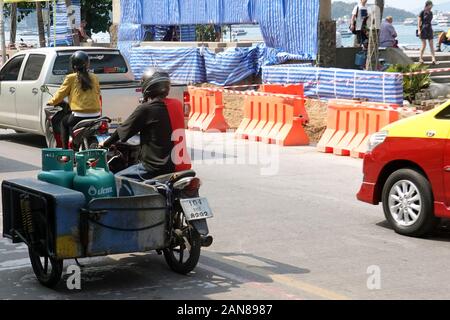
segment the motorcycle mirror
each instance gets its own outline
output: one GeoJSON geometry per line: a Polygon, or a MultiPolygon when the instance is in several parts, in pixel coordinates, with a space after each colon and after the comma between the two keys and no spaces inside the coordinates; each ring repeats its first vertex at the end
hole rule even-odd
{"type": "Polygon", "coordinates": [[[48,86],[44,85],[40,87],[41,92],[44,93],[50,93],[49,90],[48,86]]]}

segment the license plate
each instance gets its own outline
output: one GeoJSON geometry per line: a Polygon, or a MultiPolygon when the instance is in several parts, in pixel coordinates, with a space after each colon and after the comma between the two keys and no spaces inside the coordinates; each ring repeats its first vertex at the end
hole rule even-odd
{"type": "Polygon", "coordinates": [[[180,203],[183,209],[187,221],[191,221],[195,220],[212,218],[213,215],[206,198],[193,198],[191,199],[180,199],[180,203]]]}

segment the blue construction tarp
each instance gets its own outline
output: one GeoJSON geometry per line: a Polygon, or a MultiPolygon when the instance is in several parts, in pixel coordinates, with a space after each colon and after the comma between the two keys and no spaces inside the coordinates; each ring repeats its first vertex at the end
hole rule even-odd
{"type": "Polygon", "coordinates": [[[149,46],[141,47],[136,47],[137,43],[130,42],[119,42],[119,48],[123,54],[130,61],[131,69],[138,80],[146,68],[153,66],[157,66],[168,71],[173,79],[178,83],[185,84],[207,82],[222,86],[235,84],[251,76],[259,75],[262,66],[279,62],[293,57],[291,56],[282,54],[273,49],[269,49],[263,44],[257,45],[247,48],[229,48],[222,52],[216,54],[206,47],[198,48],[165,48],[149,46]]]}
{"type": "Polygon", "coordinates": [[[250,48],[230,48],[220,53],[215,54],[205,47],[202,51],[202,55],[205,61],[206,75],[207,81],[210,83],[223,86],[237,83],[253,75],[256,75],[259,71],[258,67],[259,47],[255,46],[250,48]]]}
{"type": "Polygon", "coordinates": [[[154,0],[150,1],[136,0],[121,0],[121,23],[138,24],[143,23],[144,7],[145,3],[155,2],[154,0]]]}
{"type": "Polygon", "coordinates": [[[243,23],[256,23],[260,25],[264,40],[267,46],[293,54],[299,55],[306,59],[315,59],[317,54],[317,33],[319,9],[319,0],[300,1],[296,0],[151,0],[122,0],[122,23],[153,25],[173,25],[214,24],[221,25],[243,23]]]}
{"type": "MultiPolygon", "coordinates": [[[[48,45],[52,47],[55,46],[55,41],[57,46],[69,46],[73,44],[73,40],[72,33],[69,23],[66,5],[64,0],[59,0],[56,2],[56,6],[54,14],[55,20],[53,24],[50,29],[50,37],[48,40],[48,45]]],[[[77,20],[78,11],[80,11],[79,1],[75,1],[74,5],[75,11],[75,19],[77,20]],[[78,6],[76,5],[78,2],[78,6]]]]}
{"type": "MultiPolygon", "coordinates": [[[[180,6],[178,0],[143,0],[143,12],[145,12],[142,18],[142,23],[146,25],[179,25],[180,19],[180,6]]],[[[121,0],[126,1],[128,0],[121,0]]]]}
{"type": "Polygon", "coordinates": [[[180,41],[186,42],[187,41],[196,41],[196,26],[194,25],[184,25],[180,27],[180,41]]]}
{"type": "Polygon", "coordinates": [[[257,22],[253,19],[252,12],[253,4],[253,0],[223,0],[222,15],[222,22],[228,22],[226,24],[244,24],[257,22]]]}
{"type": "Polygon", "coordinates": [[[199,48],[168,48],[144,47],[132,48],[130,50],[130,64],[136,79],[140,79],[144,71],[151,66],[158,67],[166,71],[170,74],[172,82],[176,84],[190,84],[206,82],[206,72],[203,57],[201,56],[199,48]]]}
{"type": "Polygon", "coordinates": [[[121,24],[118,31],[118,41],[139,41],[143,39],[145,33],[144,30],[143,26],[140,24],[134,24],[128,23],[126,24],[121,24]]]}
{"type": "Polygon", "coordinates": [[[305,83],[305,95],[310,97],[319,98],[360,99],[367,99],[374,102],[381,102],[399,104],[403,104],[403,79],[402,74],[342,69],[334,68],[322,68],[310,67],[303,65],[281,65],[279,66],[266,66],[262,67],[262,79],[264,83],[275,83],[279,84],[300,83],[305,83]]]}

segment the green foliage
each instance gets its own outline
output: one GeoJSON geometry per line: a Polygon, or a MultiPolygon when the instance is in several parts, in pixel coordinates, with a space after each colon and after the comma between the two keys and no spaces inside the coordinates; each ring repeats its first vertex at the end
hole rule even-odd
{"type": "Polygon", "coordinates": [[[210,42],[214,42],[215,40],[215,33],[214,26],[212,25],[198,25],[196,28],[196,33],[197,41],[210,42]]]}
{"type": "Polygon", "coordinates": [[[81,0],[81,11],[82,19],[86,20],[87,24],[87,30],[91,30],[92,33],[105,32],[109,31],[109,29],[112,23],[111,15],[112,7],[112,0],[81,0]]]}
{"type": "MultiPolygon", "coordinates": [[[[22,3],[17,3],[17,21],[20,22],[27,16],[32,12],[35,10],[35,3],[31,3],[21,2],[22,3]],[[21,11],[21,9],[23,10],[25,11],[21,11]],[[32,10],[34,10],[33,11],[29,11],[32,10]]],[[[11,8],[12,4],[5,4],[4,9],[4,13],[5,17],[10,17],[11,15],[11,8]]]]}
{"type": "MultiPolygon", "coordinates": [[[[410,102],[411,102],[415,99],[415,95],[423,89],[428,87],[431,83],[430,74],[420,74],[422,75],[404,76],[403,78],[403,82],[404,98],[410,102]]],[[[388,72],[404,73],[408,73],[422,71],[429,69],[426,65],[418,64],[402,65],[393,65],[386,70],[388,72]]]]}

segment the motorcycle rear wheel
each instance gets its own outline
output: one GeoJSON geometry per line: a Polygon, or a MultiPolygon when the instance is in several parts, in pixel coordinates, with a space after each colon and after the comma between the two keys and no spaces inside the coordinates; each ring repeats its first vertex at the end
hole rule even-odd
{"type": "Polygon", "coordinates": [[[164,255],[167,265],[175,272],[181,274],[187,274],[193,270],[197,265],[200,257],[201,249],[201,239],[199,233],[191,226],[186,223],[184,217],[179,220],[181,224],[175,227],[182,232],[183,237],[175,236],[176,238],[169,248],[163,250],[164,255]],[[190,256],[185,260],[187,254],[190,256]],[[186,243],[186,239],[189,244],[188,246],[186,243]],[[189,245],[191,249],[188,249],[189,245]]]}

